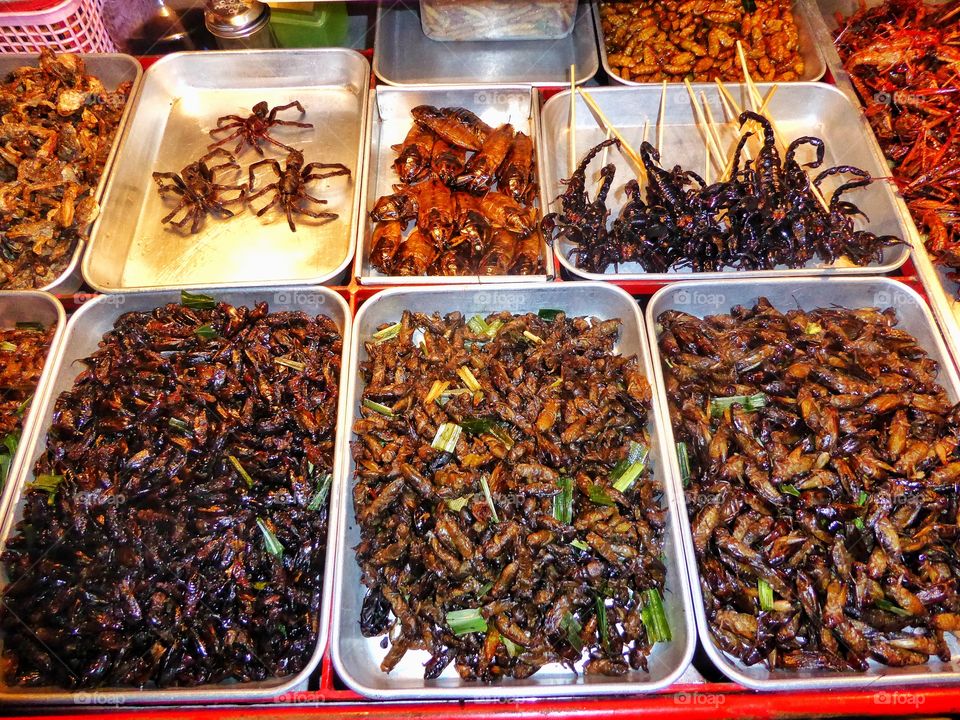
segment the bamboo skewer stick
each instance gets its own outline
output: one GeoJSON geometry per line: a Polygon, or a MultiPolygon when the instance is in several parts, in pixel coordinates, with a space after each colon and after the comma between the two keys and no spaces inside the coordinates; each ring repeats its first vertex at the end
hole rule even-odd
{"type": "MultiPolygon", "coordinates": [[[[772,117],[762,111],[762,103],[758,101],[760,97],[749,73],[745,54],[742,44],[739,40],[737,43],[737,49],[744,76],[745,83],[748,90],[748,96],[751,100],[751,104],[757,107],[761,107],[759,114],[767,118],[773,131],[775,143],[779,146],[780,151],[785,152],[787,146],[780,135],[775,122],[772,117]]],[[[813,194],[819,202],[825,211],[829,213],[829,204],[819,189],[815,186],[810,178],[807,168],[802,168],[810,181],[810,187],[813,194]]]]}
{"type": "Polygon", "coordinates": [[[665,79],[662,84],[661,97],[657,125],[657,143],[656,145],[658,152],[662,152],[663,144],[663,136],[665,120],[666,101],[667,89],[667,82],[665,79]]]}
{"type": "MultiPolygon", "coordinates": [[[[743,133],[738,120],[741,113],[739,106],[729,92],[720,79],[716,77],[715,81],[719,91],[721,100],[725,110],[730,116],[730,122],[733,126],[737,137],[737,143],[743,133]]],[[[751,159],[751,154],[749,148],[749,144],[744,146],[743,152],[744,158],[751,159]]],[[[724,175],[729,174],[729,169],[724,175]]]]}
{"type": "Polygon", "coordinates": [[[707,126],[718,148],[722,148],[722,141],[719,135],[709,102],[708,101],[705,92],[701,91],[700,98],[707,121],[707,126]]]}
{"type": "Polygon", "coordinates": [[[568,158],[569,172],[571,177],[577,166],[576,140],[575,136],[576,122],[576,94],[575,71],[575,64],[571,64],[569,69],[570,79],[570,101],[568,131],[569,131],[568,154],[568,158]]]}
{"type": "Polygon", "coordinates": [[[690,84],[689,80],[686,78],[684,82],[693,105],[698,124],[706,139],[706,143],[708,151],[719,171],[722,171],[725,165],[722,154],[714,142],[713,138],[710,131],[707,127],[706,120],[690,84]]]}
{"type": "Polygon", "coordinates": [[[620,141],[620,148],[627,160],[631,163],[638,178],[646,183],[647,177],[646,170],[640,157],[630,144],[607,118],[589,93],[578,86],[577,91],[584,100],[600,127],[612,133],[615,138],[620,141]]]}

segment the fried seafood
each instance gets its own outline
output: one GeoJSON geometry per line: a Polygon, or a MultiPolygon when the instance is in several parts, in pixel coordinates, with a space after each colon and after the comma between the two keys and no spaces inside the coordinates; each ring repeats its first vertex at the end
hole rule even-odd
{"type": "Polygon", "coordinates": [[[629,181],[624,189],[628,200],[608,230],[606,200],[617,171],[612,163],[601,169],[602,184],[591,201],[586,189],[586,170],[600,150],[619,141],[607,139],[590,150],[583,158],[560,197],[561,211],[545,216],[542,227],[550,241],[571,243],[569,253],[578,267],[599,274],[622,263],[637,263],[647,272],[662,273],[672,269],[705,272],[733,268],[747,270],[802,267],[813,259],[832,264],[843,258],[859,266],[882,259],[883,248],[904,242],[893,236],[881,236],[855,227],[855,217],[864,215],[856,205],[842,197],[849,191],[869,185],[874,179],[864,171],[848,164],[821,170],[824,156],[824,141],[807,135],[793,140],[782,157],[776,147],[772,128],[766,118],[748,111],[738,117],[741,125],[751,120],[762,128],[762,146],[755,160],[743,161],[742,151],[750,132],[738,145],[730,177],[708,186],[695,172],[677,166],[669,171],[659,165],[659,152],[645,141],[639,151],[648,176],[643,195],[636,180],[629,181]],[[828,177],[850,175],[825,201],[826,210],[814,193],[828,177]],[[802,167],[795,155],[804,144],[815,148],[816,159],[802,167]],[[804,168],[816,171],[811,181],[804,168]]]}
{"type": "Polygon", "coordinates": [[[78,242],[86,237],[88,226],[100,211],[95,196],[132,84],[122,82],[115,91],[107,91],[97,78],[87,74],[82,58],[68,54],[57,55],[45,48],[40,52],[39,67],[21,67],[9,74],[0,85],[0,289],[33,288],[53,283],[67,268],[78,242]]]}
{"type": "Polygon", "coordinates": [[[951,659],[944,633],[959,630],[957,481],[960,476],[960,410],[936,381],[938,366],[910,334],[897,326],[895,310],[826,308],[780,312],[762,297],[753,308],[737,306],[729,314],[698,318],[677,310],[666,311],[658,319],[668,402],[679,455],[706,613],[715,644],[748,665],[762,663],[771,669],[865,671],[870,661],[892,666],[920,665],[932,658],[951,659]]]}
{"type": "Polygon", "coordinates": [[[615,75],[634,82],[690,81],[741,81],[742,73],[736,50],[737,40],[743,45],[750,74],[754,78],[770,81],[800,80],[806,67],[799,51],[799,33],[789,0],[633,0],[629,2],[603,2],[599,5],[603,41],[606,47],[608,64],[615,75]]]}
{"type": "Polygon", "coordinates": [[[233,680],[245,682],[298,673],[313,654],[319,629],[329,488],[335,438],[342,337],[331,319],[294,312],[270,313],[264,302],[248,309],[185,293],[185,303],[120,316],[69,389],[58,397],[44,450],[34,467],[35,479],[25,490],[23,513],[3,556],[9,580],[0,612],[5,680],[9,685],[52,685],[69,688],[187,686],[233,680]]]}
{"type": "Polygon", "coordinates": [[[17,327],[0,330],[0,439],[0,489],[5,484],[13,458],[19,444],[23,417],[37,387],[54,332],[54,327],[45,328],[29,323],[20,323],[17,327]]]}
{"type": "Polygon", "coordinates": [[[462,678],[491,682],[503,677],[526,678],[550,662],[573,668],[587,650],[586,674],[620,675],[645,667],[654,643],[671,640],[661,600],[666,570],[661,558],[666,512],[647,460],[650,389],[637,358],[614,353],[620,321],[568,317],[557,311],[541,310],[539,314],[513,315],[507,312],[466,319],[457,312],[444,317],[405,312],[398,323],[380,329],[366,344],[368,359],[359,365],[363,383],[361,416],[353,424],[356,468],[353,503],[362,539],[355,551],[367,590],[359,620],[364,637],[387,636],[381,670],[389,673],[410,649],[428,652],[424,678],[438,678],[451,663],[462,678]]]}
{"type": "Polygon", "coordinates": [[[865,109],[865,114],[891,166],[894,179],[924,237],[926,246],[936,262],[946,267],[952,280],[960,282],[960,89],[955,82],[960,65],[960,1],[934,3],[917,0],[889,0],[868,8],[864,5],[850,17],[837,16],[836,47],[865,109]]]}
{"type": "Polygon", "coordinates": [[[465,108],[438,108],[420,105],[411,111],[415,121],[404,142],[392,147],[399,154],[393,166],[403,184],[394,187],[394,193],[378,198],[369,216],[376,223],[371,242],[370,262],[379,272],[394,275],[442,275],[447,276],[521,274],[542,273],[542,235],[537,231],[539,215],[533,205],[537,190],[532,139],[507,123],[493,129],[465,108]],[[407,232],[408,223],[417,221],[413,232],[407,232]],[[396,243],[398,225],[401,239],[396,243]]]}

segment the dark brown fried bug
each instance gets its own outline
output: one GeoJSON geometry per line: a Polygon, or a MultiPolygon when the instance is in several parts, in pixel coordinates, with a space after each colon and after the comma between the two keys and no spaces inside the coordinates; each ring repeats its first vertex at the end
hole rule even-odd
{"type": "Polygon", "coordinates": [[[220,117],[217,121],[217,126],[208,132],[215,140],[218,133],[227,132],[231,133],[210,145],[209,150],[221,146],[237,138],[239,140],[233,152],[238,155],[246,144],[253,148],[258,154],[263,155],[262,142],[268,142],[289,152],[295,149],[280,142],[270,135],[269,130],[275,126],[289,126],[303,128],[312,128],[313,124],[293,121],[280,120],[276,117],[279,112],[295,107],[302,116],[306,111],[298,100],[268,110],[268,104],[264,101],[260,101],[252,109],[252,114],[246,117],[233,114],[220,117]]]}
{"type": "Polygon", "coordinates": [[[174,195],[178,200],[178,205],[160,221],[169,223],[181,230],[190,224],[190,235],[199,232],[205,218],[209,214],[223,218],[233,217],[234,212],[224,206],[244,201],[247,185],[224,185],[216,182],[217,173],[229,170],[240,170],[239,165],[233,155],[223,148],[215,148],[195,162],[189,164],[178,173],[168,172],[153,172],[153,178],[157,184],[160,196],[174,195]],[[220,164],[209,165],[216,158],[224,159],[220,164]],[[236,197],[226,198],[223,194],[237,192],[236,197]],[[183,212],[179,221],[174,218],[183,212]]]}
{"type": "Polygon", "coordinates": [[[341,163],[328,164],[315,162],[304,165],[304,156],[299,150],[292,150],[288,155],[283,166],[277,160],[265,159],[252,164],[249,169],[249,187],[251,194],[247,197],[250,203],[269,192],[274,192],[273,200],[255,212],[259,218],[271,208],[277,206],[285,213],[290,230],[296,233],[296,226],[293,220],[293,214],[303,214],[315,219],[333,220],[340,216],[336,213],[315,210],[304,206],[305,201],[324,206],[328,202],[306,193],[306,184],[312,181],[343,175],[350,176],[350,170],[341,163]],[[278,179],[253,193],[255,170],[262,166],[270,167],[278,179]],[[315,172],[319,170],[329,170],[329,172],[315,172]]]}

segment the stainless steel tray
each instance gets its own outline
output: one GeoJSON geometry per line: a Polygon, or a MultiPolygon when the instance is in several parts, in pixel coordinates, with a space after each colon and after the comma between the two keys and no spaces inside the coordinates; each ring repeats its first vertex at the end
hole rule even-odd
{"type": "Polygon", "coordinates": [[[695,642],[686,573],[683,567],[677,514],[679,506],[675,488],[665,475],[664,417],[656,401],[652,402],[650,427],[655,478],[662,482],[668,514],[664,553],[667,566],[665,608],[673,635],[672,643],[657,645],[649,661],[650,673],[633,672],[618,678],[577,675],[557,664],[547,666],[525,681],[507,681],[494,685],[463,681],[450,666],[438,680],[424,680],[422,662],[430,657],[426,652],[409,652],[389,676],[378,668],[385,653],[378,638],[363,638],[359,630],[359,615],[364,592],[353,550],[359,540],[359,529],[355,522],[351,488],[355,464],[349,449],[363,387],[357,368],[366,358],[365,343],[380,324],[399,320],[403,310],[447,313],[484,314],[505,309],[515,313],[534,312],[545,307],[560,309],[569,314],[623,319],[617,352],[635,354],[640,358],[647,376],[652,378],[650,359],[638,305],[625,291],[605,283],[544,283],[528,286],[502,285],[435,288],[395,288],[381,292],[365,302],[355,318],[346,411],[340,433],[343,483],[339,484],[333,507],[337,508],[338,553],[335,563],[334,613],[331,640],[332,658],[340,678],[356,691],[368,697],[386,699],[419,698],[498,698],[541,696],[584,696],[652,692],[668,686],[678,679],[691,660],[695,642]]]}
{"type": "Polygon", "coordinates": [[[0,488],[0,519],[5,516],[9,497],[16,482],[20,468],[25,458],[34,426],[38,421],[40,401],[50,380],[53,362],[63,337],[66,318],[64,308],[55,297],[43,291],[30,290],[0,292],[0,328],[9,328],[20,322],[39,322],[45,327],[55,326],[40,378],[22,420],[19,445],[12,459],[8,473],[6,486],[0,488]]]}
{"type": "MultiPolygon", "coordinates": [[[[960,399],[960,381],[929,308],[920,296],[906,285],[890,278],[784,278],[760,280],[731,280],[722,284],[711,282],[685,282],[664,287],[651,298],[645,313],[657,392],[663,417],[670,417],[656,331],[656,319],[664,311],[675,308],[699,317],[728,312],[735,305],[752,306],[759,297],[765,296],[780,310],[799,308],[805,310],[836,305],[852,309],[866,307],[896,308],[900,328],[911,333],[941,368],[939,380],[953,403],[960,399]]],[[[960,681],[954,662],[933,661],[920,668],[892,668],[872,662],[867,673],[832,673],[824,671],[770,671],[761,665],[747,667],[741,661],[726,654],[713,642],[706,618],[691,530],[686,509],[672,426],[669,422],[664,434],[670,480],[680,504],[678,510],[698,632],[702,644],[712,662],[731,679],[751,689],[772,691],[787,690],[821,690],[883,688],[904,685],[937,684],[960,681]]],[[[948,642],[954,659],[960,654],[960,641],[948,634],[948,642]]]]}
{"type": "MultiPolygon", "coordinates": [[[[118,167],[107,188],[104,213],[95,225],[82,265],[85,281],[101,292],[123,292],[182,287],[246,286],[288,284],[318,284],[336,281],[349,264],[353,253],[369,81],[369,64],[358,52],[341,49],[180,53],[162,58],[147,71],[138,107],[117,158],[118,167]],[[304,151],[306,162],[342,163],[351,169],[351,178],[337,177],[311,184],[314,193],[330,202],[326,208],[340,214],[337,220],[324,224],[299,215],[296,233],[292,233],[275,209],[260,218],[248,210],[226,221],[208,217],[200,234],[189,236],[160,223],[172,208],[173,202],[161,198],[151,177],[153,171],[177,171],[206,153],[211,140],[207,132],[223,114],[239,114],[245,117],[256,102],[265,101],[272,107],[298,99],[308,110],[303,120],[314,124],[314,129],[284,128],[275,130],[275,137],[304,151]]],[[[238,159],[243,170],[261,157],[247,147],[238,159]]],[[[284,160],[285,150],[268,148],[266,156],[284,160]]],[[[261,184],[273,176],[261,167],[261,184]]],[[[297,111],[279,117],[297,119],[297,111]]]]}
{"type": "Polygon", "coordinates": [[[422,31],[418,3],[413,0],[405,0],[379,10],[372,68],[379,79],[390,85],[468,84],[489,83],[547,85],[569,85],[569,66],[576,64],[576,83],[585,83],[592,79],[600,66],[594,38],[593,19],[589,9],[584,3],[580,5],[572,34],[558,40],[446,42],[430,40],[422,31]]]}
{"type": "MultiPolygon", "coordinates": [[[[878,178],[889,173],[862,114],[839,89],[820,83],[784,83],[768,107],[785,142],[810,133],[823,139],[826,145],[824,168],[842,163],[856,165],[878,178]]],[[[574,276],[597,280],[648,280],[655,281],[835,274],[879,274],[893,271],[905,262],[916,234],[907,212],[890,183],[880,181],[848,195],[870,218],[869,228],[879,234],[893,234],[904,238],[909,245],[885,248],[882,262],[861,267],[812,263],[803,268],[747,271],[646,273],[638,263],[621,264],[619,272],[591,273],[576,268],[567,255],[572,246],[564,242],[554,250],[563,267],[574,276]]],[[[648,141],[655,143],[661,93],[660,85],[590,89],[590,94],[608,118],[636,150],[640,147],[645,121],[649,124],[648,141]]],[[[564,189],[560,179],[569,177],[568,144],[569,90],[548,99],[541,112],[541,164],[546,180],[541,186],[541,199],[547,213],[560,210],[557,199],[564,189]]],[[[707,152],[685,87],[668,84],[661,164],[668,168],[676,164],[702,173],[707,152]]],[[[575,140],[578,160],[605,137],[582,98],[577,98],[575,140]]],[[[624,185],[634,172],[615,148],[609,152],[608,162],[616,163],[617,172],[607,204],[614,218],[625,203],[624,185]]],[[[726,118],[715,84],[698,84],[693,86],[697,98],[704,91],[718,124],[726,118]]],[[[588,170],[588,187],[593,198],[601,160],[597,157],[588,170]]],[[[749,107],[744,85],[727,85],[740,107],[749,107]]],[[[725,151],[737,138],[729,124],[719,129],[725,151]]],[[[831,177],[822,186],[828,196],[839,183],[831,177]]],[[[770,86],[759,84],[760,93],[765,96],[770,86]]],[[[797,154],[801,162],[808,162],[808,155],[797,154]]]]}
{"type": "MultiPolygon", "coordinates": [[[[808,0],[794,0],[793,10],[798,32],[800,54],[804,61],[804,71],[799,81],[818,81],[825,75],[826,65],[819,46],[817,34],[812,26],[812,12],[808,0]]],[[[642,86],[650,84],[622,78],[614,72],[609,64],[599,8],[600,0],[591,0],[592,9],[602,67],[609,78],[615,84],[642,86]]]]}
{"type": "MultiPolygon", "coordinates": [[[[149,311],[168,303],[181,301],[178,291],[154,291],[130,295],[102,295],[84,305],[70,319],[58,351],[48,364],[49,376],[43,396],[35,405],[36,420],[30,437],[24,440],[25,451],[19,474],[9,483],[6,494],[6,510],[0,530],[0,554],[4,550],[9,536],[22,516],[23,488],[34,479],[33,466],[45,448],[47,435],[56,402],[61,393],[72,388],[75,378],[85,369],[78,361],[94,353],[103,334],[113,328],[116,319],[128,312],[149,311]]],[[[197,703],[267,699],[294,690],[305,689],[306,682],[319,664],[327,642],[332,588],[332,564],[336,536],[333,523],[336,505],[331,504],[319,634],[313,654],[305,668],[295,676],[248,683],[229,682],[213,685],[164,689],[99,688],[89,691],[72,691],[50,686],[28,688],[6,685],[0,677],[0,702],[24,704],[90,704],[91,698],[102,697],[112,705],[197,703]]],[[[340,388],[346,387],[352,318],[346,302],[337,292],[321,286],[294,286],[281,288],[219,288],[208,291],[216,298],[232,304],[252,306],[255,302],[266,301],[271,311],[302,311],[310,315],[325,315],[333,320],[344,338],[340,388]]],[[[333,462],[332,497],[342,484],[343,446],[337,442],[333,462]]],[[[346,402],[345,393],[341,391],[338,403],[338,428],[342,427],[346,402]]],[[[4,566],[0,571],[0,583],[6,585],[7,577],[4,566]]]]}
{"type": "MultiPolygon", "coordinates": [[[[143,70],[139,62],[130,55],[120,54],[77,54],[84,60],[88,73],[98,78],[107,90],[115,90],[122,82],[132,82],[126,105],[120,119],[113,142],[95,191],[94,195],[102,210],[104,192],[111,173],[118,148],[126,131],[128,121],[139,94],[143,70]]],[[[50,293],[67,294],[75,292],[83,283],[79,267],[87,240],[81,239],[74,250],[68,265],[57,279],[39,289],[50,293]]],[[[39,54],[0,54],[0,78],[16,69],[27,65],[37,66],[39,54]]]]}
{"type": "Polygon", "coordinates": [[[434,276],[403,277],[383,275],[368,262],[374,224],[368,215],[379,197],[393,192],[393,185],[399,181],[392,165],[397,153],[390,146],[402,142],[413,122],[410,110],[423,103],[439,107],[458,106],[470,109],[491,125],[509,122],[518,130],[530,135],[534,143],[538,182],[542,186],[544,182],[537,93],[528,86],[434,86],[426,88],[402,88],[380,87],[376,89],[369,109],[367,153],[362,191],[361,217],[354,272],[362,284],[394,285],[403,284],[444,284],[523,282],[534,282],[552,277],[554,266],[552,250],[548,245],[543,248],[545,272],[537,275],[463,276],[456,277],[434,276]]]}

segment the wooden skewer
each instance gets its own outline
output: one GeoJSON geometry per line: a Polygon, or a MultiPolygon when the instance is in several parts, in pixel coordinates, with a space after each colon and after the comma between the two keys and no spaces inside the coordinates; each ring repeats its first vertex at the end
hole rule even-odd
{"type": "MultiPolygon", "coordinates": [[[[720,93],[720,98],[726,112],[731,118],[729,122],[733,126],[738,142],[743,132],[739,125],[738,119],[741,112],[739,106],[719,78],[716,78],[715,81],[720,93]]],[[[748,145],[744,145],[743,154],[747,159],[751,159],[751,155],[748,145]]],[[[729,169],[724,175],[728,175],[729,169]]]]}
{"type": "Polygon", "coordinates": [[[572,175],[577,166],[576,139],[575,137],[576,123],[576,94],[575,71],[575,64],[571,64],[569,69],[570,77],[570,101],[568,131],[569,131],[568,156],[569,174],[572,175]]]}
{"type": "MultiPolygon", "coordinates": [[[[748,95],[751,99],[752,104],[762,108],[758,114],[763,115],[768,120],[773,131],[775,143],[778,145],[781,152],[785,152],[786,146],[778,130],[775,122],[773,118],[763,112],[762,103],[758,101],[760,96],[750,76],[746,62],[746,58],[742,45],[738,40],[737,45],[738,53],[744,75],[745,82],[748,89],[748,95]]],[[[825,211],[829,213],[829,205],[825,198],[818,188],[817,188],[810,179],[810,187],[813,194],[819,202],[825,211]]],[[[809,179],[809,173],[806,167],[802,169],[809,179]]]]}
{"type": "Polygon", "coordinates": [[[685,78],[684,82],[691,100],[700,127],[705,137],[707,148],[718,170],[722,171],[724,164],[723,156],[719,149],[714,142],[713,138],[707,126],[706,120],[693,91],[689,80],[685,78]]]}
{"type": "Polygon", "coordinates": [[[662,87],[660,105],[657,123],[657,148],[658,152],[662,152],[663,144],[663,135],[665,120],[666,101],[667,91],[667,81],[663,80],[662,87]]]}
{"type": "Polygon", "coordinates": [[[613,134],[620,142],[620,148],[627,160],[631,163],[638,178],[646,183],[647,177],[646,170],[639,155],[611,122],[606,117],[595,101],[586,90],[578,86],[577,91],[584,100],[600,126],[613,134]]]}
{"type": "MultiPolygon", "coordinates": [[[[774,85],[771,89],[760,108],[759,113],[762,116],[766,117],[767,106],[772,99],[778,89],[778,85],[774,85]]],[[[733,169],[735,158],[735,154],[731,156],[721,179],[728,178],[733,169]]],[[[745,131],[741,128],[737,136],[737,141],[734,146],[734,154],[737,145],[742,137],[745,131]]],[[[746,146],[744,146],[744,154],[749,158],[746,146]]]]}
{"type": "MultiPolygon", "coordinates": [[[[706,117],[708,130],[713,138],[715,144],[718,148],[722,148],[722,141],[719,135],[709,102],[708,101],[705,93],[701,90],[700,97],[706,117]]],[[[721,172],[723,171],[723,167],[721,163],[721,172]]]]}

